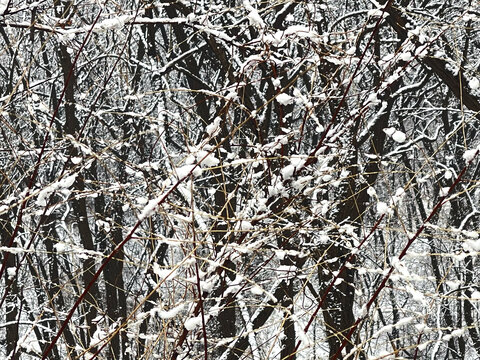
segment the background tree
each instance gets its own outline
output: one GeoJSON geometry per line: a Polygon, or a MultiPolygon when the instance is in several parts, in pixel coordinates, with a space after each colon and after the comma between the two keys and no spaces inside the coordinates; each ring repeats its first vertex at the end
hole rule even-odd
{"type": "Polygon", "coordinates": [[[214,1],[10,1],[0,2],[1,157],[0,208],[1,231],[0,356],[13,359],[148,359],[155,358],[276,359],[417,358],[474,359],[480,355],[478,265],[479,139],[478,16],[478,4],[467,1],[300,2],[214,1]]]}

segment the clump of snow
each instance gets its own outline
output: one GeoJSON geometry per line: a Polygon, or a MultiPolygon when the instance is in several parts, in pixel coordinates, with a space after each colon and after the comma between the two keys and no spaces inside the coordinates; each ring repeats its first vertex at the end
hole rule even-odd
{"type": "Polygon", "coordinates": [[[173,269],[168,268],[164,269],[162,269],[158,263],[154,263],[153,266],[153,272],[161,279],[165,279],[167,278],[172,279],[176,277],[176,271],[173,269]]]}
{"type": "Polygon", "coordinates": [[[476,78],[472,78],[468,83],[469,87],[473,90],[478,90],[476,89],[480,88],[480,81],[476,78]]]}
{"type": "Polygon", "coordinates": [[[246,10],[249,11],[247,17],[251,25],[254,26],[261,28],[265,28],[265,24],[263,20],[256,9],[252,6],[248,0],[244,0],[243,4],[246,10]]]}
{"type": "Polygon", "coordinates": [[[393,195],[391,200],[390,205],[396,205],[400,204],[402,200],[405,195],[405,190],[402,188],[398,188],[395,193],[395,195],[393,195]]]}
{"type": "Polygon", "coordinates": [[[414,326],[417,330],[419,332],[423,332],[427,327],[427,325],[423,323],[417,323],[419,324],[415,324],[414,326]]]}
{"type": "MultiPolygon", "coordinates": [[[[190,331],[195,329],[196,327],[201,326],[202,322],[202,318],[201,316],[197,316],[197,317],[190,318],[185,321],[184,326],[186,330],[190,331]]],[[[205,321],[207,321],[208,317],[208,315],[205,316],[205,321]]]]}
{"type": "Polygon", "coordinates": [[[92,336],[90,340],[90,346],[92,347],[97,345],[103,341],[108,335],[108,334],[103,328],[99,327],[98,326],[95,332],[92,336]]]}
{"type": "Polygon", "coordinates": [[[471,299],[475,301],[479,301],[480,299],[480,292],[476,290],[477,291],[472,292],[471,297],[471,299]]]}
{"type": "Polygon", "coordinates": [[[279,78],[274,78],[272,81],[273,86],[277,89],[281,87],[281,77],[277,77],[279,78]]]}
{"type": "Polygon", "coordinates": [[[407,292],[409,292],[412,297],[413,300],[422,304],[423,304],[426,302],[425,297],[421,292],[413,288],[411,285],[407,285],[406,288],[407,292]]]}
{"type": "Polygon", "coordinates": [[[447,187],[442,187],[439,191],[439,196],[443,197],[448,195],[449,189],[451,188],[447,187]]]}
{"type": "Polygon", "coordinates": [[[138,217],[140,221],[150,216],[154,213],[159,202],[159,199],[152,199],[154,200],[150,200],[146,206],[144,208],[138,217]]]}
{"type": "Polygon", "coordinates": [[[293,102],[293,100],[292,96],[289,95],[284,93],[280,93],[276,98],[277,102],[282,105],[288,105],[293,102]]]}
{"type": "Polygon", "coordinates": [[[61,252],[65,251],[66,247],[66,244],[63,242],[59,242],[57,243],[53,246],[57,252],[61,252]]]}
{"type": "Polygon", "coordinates": [[[478,149],[469,149],[471,150],[466,150],[464,154],[463,153],[463,158],[468,162],[472,161],[476,155],[478,151],[478,149]]]}
{"type": "Polygon", "coordinates": [[[95,25],[93,31],[96,32],[104,32],[110,30],[117,30],[122,28],[126,25],[124,24],[131,19],[131,16],[127,15],[125,16],[121,16],[115,17],[111,19],[106,19],[95,25]]]}
{"type": "Polygon", "coordinates": [[[403,132],[396,130],[392,135],[392,139],[395,141],[399,143],[401,143],[405,142],[406,138],[406,136],[403,132]]]}
{"type": "Polygon", "coordinates": [[[345,53],[348,55],[354,55],[356,51],[357,48],[354,46],[353,46],[349,48],[345,53]]]}
{"type": "Polygon", "coordinates": [[[396,130],[395,128],[391,127],[389,128],[384,128],[383,130],[387,136],[391,137],[396,130]]]}
{"type": "Polygon", "coordinates": [[[68,176],[64,178],[58,182],[58,188],[68,188],[73,185],[77,176],[77,174],[72,174],[74,175],[68,176]]]}
{"type": "Polygon", "coordinates": [[[72,186],[75,181],[77,174],[72,174],[74,175],[67,176],[52,184],[44,188],[39,192],[38,197],[36,201],[37,205],[42,206],[47,206],[47,198],[57,190],[63,190],[67,189],[72,186]]]}
{"type": "Polygon", "coordinates": [[[163,319],[170,319],[178,315],[184,308],[184,304],[181,304],[169,310],[162,310],[159,312],[159,316],[163,319]]]}
{"type": "MultiPolygon", "coordinates": [[[[199,164],[203,167],[213,167],[219,164],[220,160],[216,158],[213,152],[211,152],[204,150],[200,150],[195,153],[194,158],[197,162],[202,162],[199,164]]],[[[200,175],[195,173],[196,169],[194,171],[194,176],[197,176],[200,175]]]]}
{"type": "Polygon", "coordinates": [[[191,174],[194,176],[198,176],[200,175],[202,171],[200,167],[194,164],[189,164],[191,165],[185,165],[176,169],[177,177],[178,175],[179,180],[181,180],[185,178],[191,174]]]}
{"type": "Polygon", "coordinates": [[[379,104],[380,102],[376,93],[373,93],[369,95],[367,99],[367,103],[371,106],[373,106],[379,104]]]}
{"type": "Polygon", "coordinates": [[[142,205],[143,205],[147,204],[149,200],[148,199],[148,198],[143,196],[141,197],[136,198],[136,200],[137,204],[142,205]]]}
{"type": "Polygon", "coordinates": [[[457,329],[451,332],[451,336],[453,337],[457,337],[463,335],[463,334],[465,331],[465,329],[463,328],[461,329],[457,329]]]}
{"type": "Polygon", "coordinates": [[[11,267],[7,268],[8,281],[9,280],[11,280],[14,276],[15,278],[16,271],[16,267],[11,267]]]}
{"type": "Polygon", "coordinates": [[[252,229],[253,227],[253,226],[250,221],[244,220],[240,220],[242,221],[238,221],[235,226],[235,229],[241,231],[248,231],[252,229]]]}
{"type": "Polygon", "coordinates": [[[389,127],[391,128],[384,128],[383,130],[387,136],[391,137],[395,142],[401,143],[405,142],[406,138],[406,135],[401,131],[397,130],[393,127],[389,127]]]}
{"type": "Polygon", "coordinates": [[[389,213],[390,208],[389,207],[385,202],[381,202],[381,201],[377,203],[377,213],[381,215],[383,215],[389,213]]]}
{"type": "Polygon", "coordinates": [[[367,15],[370,17],[382,17],[384,15],[388,16],[388,13],[387,13],[383,10],[380,8],[375,8],[377,9],[372,9],[368,11],[367,15]]]}
{"type": "Polygon", "coordinates": [[[405,195],[405,191],[404,188],[398,188],[396,191],[395,196],[398,197],[403,197],[405,195]]]}
{"type": "Polygon", "coordinates": [[[205,130],[209,137],[211,137],[215,135],[219,132],[221,119],[220,117],[216,117],[211,124],[207,125],[205,129],[205,130]]]}
{"type": "Polygon", "coordinates": [[[295,166],[291,165],[287,165],[286,167],[281,170],[282,177],[286,180],[292,177],[295,171],[295,166]]]}
{"type": "Polygon", "coordinates": [[[82,158],[80,157],[72,157],[71,160],[71,162],[75,165],[79,164],[82,160],[82,158]]]}
{"type": "Polygon", "coordinates": [[[214,282],[215,281],[200,281],[200,286],[202,291],[208,293],[209,293],[213,290],[214,282]]]}
{"type": "Polygon", "coordinates": [[[259,28],[263,28],[265,25],[262,18],[260,16],[258,12],[254,9],[255,10],[250,11],[247,17],[249,20],[251,25],[259,27],[259,28]]]}
{"type": "Polygon", "coordinates": [[[413,58],[412,54],[409,52],[404,52],[400,54],[399,58],[403,61],[408,62],[412,60],[413,58]]]}
{"type": "Polygon", "coordinates": [[[400,327],[409,324],[415,320],[415,318],[413,317],[407,317],[400,319],[395,325],[395,327],[400,327]]]}
{"type": "Polygon", "coordinates": [[[471,253],[479,252],[480,250],[480,240],[466,240],[462,245],[463,248],[466,252],[471,253]]]}
{"type": "Polygon", "coordinates": [[[251,293],[255,295],[261,295],[263,292],[264,291],[259,285],[255,284],[250,290],[251,293]]]}
{"type": "Polygon", "coordinates": [[[479,237],[479,233],[475,231],[462,230],[462,234],[473,239],[478,239],[479,237]]]}

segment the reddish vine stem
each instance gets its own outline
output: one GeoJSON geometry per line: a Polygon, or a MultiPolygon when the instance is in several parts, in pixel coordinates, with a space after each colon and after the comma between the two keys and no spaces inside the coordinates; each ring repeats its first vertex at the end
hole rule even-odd
{"type": "MultiPolygon", "coordinates": [[[[458,184],[461,180],[467,169],[476,157],[480,150],[477,150],[474,156],[469,160],[450,187],[446,195],[442,196],[417,231],[409,240],[398,257],[398,260],[402,260],[410,247],[423,231],[428,223],[438,211],[446,202],[446,198],[458,184]]],[[[395,266],[391,265],[389,270],[378,287],[365,306],[365,314],[359,317],[352,327],[350,329],[338,350],[331,360],[336,360],[349,341],[350,338],[356,330],[358,326],[367,316],[369,310],[374,302],[378,297],[380,293],[385,287],[395,268],[395,266]]]]}
{"type": "MultiPolygon", "coordinates": [[[[89,120],[91,119],[95,106],[98,102],[108,83],[113,76],[113,72],[121,58],[117,58],[110,72],[105,80],[102,88],[93,102],[90,107],[90,110],[82,127],[78,133],[76,141],[79,141],[84,132],[89,120]]],[[[75,58],[67,78],[62,95],[53,115],[50,123],[50,127],[59,109],[66,88],[69,82],[78,57],[82,50],[95,25],[98,21],[102,11],[102,9],[99,13],[82,44],[76,57],[75,58]]],[[[30,248],[42,224],[40,219],[27,246],[26,251],[30,248]]],[[[13,282],[13,280],[8,283],[4,294],[0,302],[0,308],[8,295],[9,290],[13,282]]],[[[71,153],[67,159],[64,166],[61,171],[60,176],[61,178],[67,169],[67,163],[70,161],[71,153]]],[[[40,217],[42,219],[45,215],[48,209],[53,194],[52,194],[40,217]]],[[[25,254],[18,263],[16,268],[17,272],[25,260],[26,254],[25,254]]],[[[122,48],[122,52],[125,50],[126,42],[122,48]]],[[[138,15],[138,8],[135,17],[138,15]]],[[[131,32],[131,26],[130,28],[130,34],[131,32]]],[[[48,137],[48,131],[46,136],[48,137]]]]}
{"type": "MultiPolygon", "coordinates": [[[[72,64],[72,67],[67,75],[65,83],[58,101],[58,103],[53,113],[48,126],[48,130],[45,135],[32,175],[29,181],[25,195],[20,207],[15,227],[7,246],[10,248],[13,244],[22,224],[23,214],[25,209],[32,189],[38,174],[41,163],[49,137],[49,132],[58,113],[74,70],[76,64],[92,32],[95,25],[98,21],[103,10],[102,7],[90,28],[89,31],[81,44],[72,64]]],[[[5,270],[9,254],[10,253],[6,252],[2,264],[0,271],[0,278],[1,278],[5,270]]]]}
{"type": "MultiPolygon", "coordinates": [[[[329,131],[335,123],[339,113],[345,101],[355,78],[362,64],[368,50],[378,30],[383,19],[383,15],[392,4],[394,0],[389,0],[382,10],[381,15],[377,21],[370,37],[364,49],[355,69],[339,103],[334,112],[333,116],[314,150],[310,154],[309,158],[305,163],[302,168],[306,167],[316,161],[316,154],[322,146],[326,138],[329,131]]],[[[345,269],[348,263],[352,260],[356,253],[351,253],[347,260],[343,264],[341,268],[330,283],[306,326],[304,330],[306,333],[325,301],[327,296],[333,287],[335,282],[345,269]]],[[[383,219],[384,215],[382,215],[370,232],[355,249],[359,250],[366,241],[376,229],[383,219]]],[[[295,348],[294,352],[290,355],[289,359],[293,359],[301,344],[301,340],[299,340],[295,348]]]]}
{"type": "Polygon", "coordinates": [[[310,154],[308,159],[303,166],[304,167],[308,166],[316,161],[316,155],[319,150],[322,146],[330,130],[335,123],[339,113],[344,104],[350,89],[356,76],[359,71],[368,50],[375,36],[379,29],[381,23],[384,18],[383,17],[384,14],[392,4],[394,0],[389,0],[383,9],[381,15],[377,21],[370,37],[360,58],[340,101],[334,112],[333,116],[328,125],[324,131],[321,138],[318,143],[316,147],[310,154]]]}
{"type": "MultiPolygon", "coordinates": [[[[385,215],[383,214],[377,221],[369,232],[355,249],[355,251],[352,251],[350,255],[339,270],[327,287],[318,304],[314,312],[311,316],[307,324],[304,329],[305,334],[309,329],[324,303],[329,293],[334,286],[336,281],[347,267],[351,262],[356,255],[357,251],[361,249],[364,244],[376,230],[382,221],[385,215]]],[[[293,355],[297,353],[302,341],[300,339],[297,344],[293,353],[291,354],[289,359],[293,359],[293,355]]]]}
{"type": "MultiPolygon", "coordinates": [[[[53,348],[68,324],[74,313],[88,293],[91,288],[107,265],[113,258],[124,246],[127,242],[131,240],[135,232],[139,227],[147,216],[139,218],[135,224],[122,242],[118,244],[116,248],[105,258],[102,264],[93,276],[91,281],[86,286],[84,290],[73,305],[54,338],[45,351],[42,356],[42,360],[45,360],[46,358],[53,348]]],[[[181,183],[186,179],[190,177],[195,170],[215,149],[213,149],[202,158],[198,162],[185,177],[179,179],[157,202],[154,209],[158,208],[162,204],[166,201],[170,194],[174,192],[181,183]]]]}
{"type": "MultiPolygon", "coordinates": [[[[42,356],[42,360],[46,359],[46,358],[55,345],[61,335],[68,324],[74,313],[88,293],[90,289],[97,280],[107,265],[112,259],[123,247],[133,236],[135,232],[143,222],[144,218],[140,218],[135,224],[130,231],[123,241],[105,258],[102,264],[99,268],[95,273],[92,279],[85,288],[81,295],[78,298],[66,317],[56,335],[45,351],[42,356]]],[[[166,201],[168,197],[183,181],[186,177],[177,181],[160,199],[157,203],[155,207],[156,208],[166,201]]],[[[193,172],[195,168],[193,168],[189,175],[193,172]]]]}

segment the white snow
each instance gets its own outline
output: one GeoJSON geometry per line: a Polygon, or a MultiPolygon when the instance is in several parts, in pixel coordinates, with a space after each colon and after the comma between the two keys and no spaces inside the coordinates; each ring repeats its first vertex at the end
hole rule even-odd
{"type": "Polygon", "coordinates": [[[273,86],[277,89],[281,87],[281,77],[277,77],[279,78],[274,78],[272,81],[273,86]]]}
{"type": "Polygon", "coordinates": [[[202,291],[208,293],[210,293],[212,290],[214,285],[214,281],[212,280],[208,281],[200,281],[200,286],[202,291]]]}
{"type": "MultiPolygon", "coordinates": [[[[43,188],[39,193],[36,202],[38,206],[46,206],[48,197],[56,191],[58,190],[67,189],[74,183],[77,176],[77,173],[72,175],[68,176],[61,179],[56,182],[49,185],[43,188]]],[[[66,192],[64,195],[68,195],[66,192]]]]}
{"type": "Polygon", "coordinates": [[[469,87],[473,90],[477,90],[480,86],[480,81],[476,78],[472,78],[468,83],[469,87]]]}
{"type": "Polygon", "coordinates": [[[412,60],[413,58],[412,54],[409,52],[403,52],[405,53],[401,53],[399,57],[402,61],[408,62],[412,60]]]}
{"type": "Polygon", "coordinates": [[[376,192],[374,188],[370,186],[370,187],[367,188],[367,193],[370,197],[374,197],[376,196],[376,192]]]}
{"type": "Polygon", "coordinates": [[[406,138],[406,135],[402,132],[398,130],[396,130],[392,135],[392,139],[397,142],[400,143],[401,143],[405,142],[406,138]]]}
{"type": "Polygon", "coordinates": [[[479,233],[475,231],[472,231],[462,230],[462,234],[473,239],[478,239],[479,237],[479,233]]]}
{"type": "Polygon", "coordinates": [[[443,197],[447,195],[448,195],[449,189],[451,188],[447,187],[442,187],[439,191],[439,196],[443,197]]]}
{"type": "Polygon", "coordinates": [[[164,279],[169,278],[170,280],[176,277],[176,271],[177,270],[168,268],[164,269],[161,268],[158,263],[154,263],[153,266],[153,271],[159,278],[163,280],[164,279]]]}
{"type": "Polygon", "coordinates": [[[472,292],[471,297],[471,299],[476,301],[480,300],[480,292],[476,290],[477,291],[472,292]]]}
{"type": "Polygon", "coordinates": [[[374,106],[380,103],[380,101],[376,93],[373,93],[369,95],[367,99],[367,104],[371,106],[374,106]]]}
{"type": "Polygon", "coordinates": [[[141,220],[142,220],[154,214],[154,213],[159,202],[159,199],[152,199],[154,200],[150,200],[146,206],[144,208],[138,217],[140,221],[141,220]]]}
{"type": "Polygon", "coordinates": [[[292,96],[289,95],[284,93],[280,93],[276,98],[277,102],[282,105],[288,105],[293,102],[293,100],[292,96]]]}
{"type": "Polygon", "coordinates": [[[264,28],[265,26],[263,19],[260,16],[258,12],[255,9],[251,11],[250,12],[247,16],[247,17],[249,20],[251,25],[261,27],[259,28],[264,28]]]}
{"type": "Polygon", "coordinates": [[[383,130],[387,136],[391,137],[394,133],[396,130],[395,128],[391,127],[389,128],[384,128],[383,130]]]}
{"type": "Polygon", "coordinates": [[[406,135],[401,131],[397,130],[393,127],[389,127],[391,128],[384,128],[383,130],[386,134],[386,135],[390,137],[396,142],[401,143],[405,142],[406,138],[406,135]]]}
{"type": "Polygon", "coordinates": [[[291,165],[287,165],[286,167],[281,170],[281,173],[284,180],[286,180],[290,179],[293,175],[295,171],[295,166],[291,165]]]}
{"type": "Polygon", "coordinates": [[[251,293],[255,295],[261,295],[264,291],[259,285],[255,284],[250,290],[251,293]]]}
{"type": "Polygon", "coordinates": [[[480,240],[466,240],[462,245],[462,246],[466,252],[471,253],[473,253],[480,252],[480,240]]]}
{"type": "Polygon", "coordinates": [[[241,231],[248,231],[252,229],[253,227],[252,223],[250,221],[244,220],[240,220],[242,221],[238,221],[235,226],[235,229],[241,231]]]}
{"type": "Polygon", "coordinates": [[[463,156],[463,157],[465,160],[465,161],[469,162],[474,159],[478,151],[478,149],[469,149],[471,150],[466,150],[463,156]]]}
{"type": "Polygon", "coordinates": [[[368,11],[367,15],[370,17],[381,17],[383,15],[389,15],[385,11],[380,8],[376,8],[378,9],[372,9],[368,11]]]}
{"type": "Polygon", "coordinates": [[[185,178],[191,174],[192,173],[195,177],[196,173],[194,170],[200,169],[199,170],[201,171],[201,169],[194,164],[190,164],[192,165],[185,165],[176,169],[176,172],[179,179],[181,180],[185,178]]]}
{"type": "Polygon", "coordinates": [[[68,188],[73,185],[77,176],[77,174],[74,174],[70,176],[64,178],[58,182],[58,188],[68,188]]]}
{"type": "Polygon", "coordinates": [[[57,252],[64,252],[66,248],[66,244],[63,242],[59,242],[55,244],[54,247],[57,252]]]}
{"type": "Polygon", "coordinates": [[[349,48],[345,53],[348,55],[354,55],[356,51],[356,47],[354,46],[353,46],[349,48]]]}
{"type": "Polygon", "coordinates": [[[111,19],[106,19],[95,25],[93,31],[96,32],[104,32],[110,30],[117,30],[123,28],[126,22],[130,20],[131,20],[132,16],[128,15],[124,15],[126,16],[121,16],[115,17],[111,19]]]}
{"type": "Polygon", "coordinates": [[[461,329],[457,329],[451,332],[451,336],[456,337],[463,335],[463,334],[465,331],[465,329],[463,328],[461,329]]]}
{"type": "Polygon", "coordinates": [[[31,250],[29,250],[17,247],[14,247],[0,246],[0,252],[7,252],[13,254],[18,254],[26,252],[34,252],[31,250]]]}
{"type": "Polygon", "coordinates": [[[408,324],[412,322],[416,319],[413,317],[405,317],[398,321],[395,325],[395,327],[400,327],[408,324]]]}
{"type": "MultiPolygon", "coordinates": [[[[203,167],[213,167],[219,164],[220,160],[216,158],[213,152],[211,153],[205,150],[200,150],[195,153],[195,157],[194,158],[197,162],[201,161],[200,165],[203,167]]],[[[196,174],[195,172],[197,169],[194,170],[194,176],[198,176],[200,174],[196,174]]]]}
{"type": "Polygon", "coordinates": [[[9,2],[9,0],[0,0],[0,15],[3,15],[7,9],[9,2]]]}
{"type": "Polygon", "coordinates": [[[16,272],[16,267],[11,267],[7,268],[8,281],[9,280],[10,280],[15,276],[16,272]]]}
{"type": "Polygon", "coordinates": [[[170,319],[178,315],[184,308],[184,304],[181,304],[169,310],[162,310],[159,312],[159,316],[163,319],[170,319]]]}
{"type": "Polygon", "coordinates": [[[422,323],[417,323],[419,324],[415,324],[414,326],[418,332],[423,332],[426,327],[427,327],[426,324],[422,323]]]}
{"type": "Polygon", "coordinates": [[[384,202],[378,202],[377,205],[377,213],[382,215],[387,213],[389,209],[388,205],[384,202]]]}
{"type": "Polygon", "coordinates": [[[314,38],[319,36],[317,32],[312,31],[309,27],[302,25],[291,25],[284,31],[284,35],[286,36],[293,35],[298,37],[307,38],[314,38]]]}
{"type": "Polygon", "coordinates": [[[405,195],[405,191],[404,188],[397,188],[396,193],[395,191],[395,196],[397,197],[401,197],[405,195]]]}
{"type": "Polygon", "coordinates": [[[80,157],[72,157],[71,160],[71,162],[75,165],[79,164],[82,160],[82,158],[80,157]]]}
{"type": "Polygon", "coordinates": [[[256,9],[250,4],[248,0],[244,0],[243,4],[246,10],[249,11],[247,17],[249,21],[252,26],[256,26],[261,28],[265,28],[265,24],[263,20],[256,9]]]}
{"type": "MultiPolygon", "coordinates": [[[[201,316],[197,316],[197,317],[190,318],[185,321],[184,326],[189,332],[202,324],[202,318],[201,316]]],[[[207,316],[205,316],[205,321],[207,321],[207,316]]]]}
{"type": "Polygon", "coordinates": [[[211,137],[217,134],[220,129],[220,125],[221,119],[220,117],[216,117],[211,124],[207,125],[205,129],[205,130],[209,137],[211,137]]]}

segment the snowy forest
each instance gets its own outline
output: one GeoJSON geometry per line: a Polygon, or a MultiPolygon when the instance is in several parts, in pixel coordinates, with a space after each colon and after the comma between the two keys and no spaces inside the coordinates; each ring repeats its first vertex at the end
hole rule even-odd
{"type": "Polygon", "coordinates": [[[480,27],[480,2],[473,0],[0,0],[0,359],[34,359],[191,360],[480,359],[480,27]]]}

